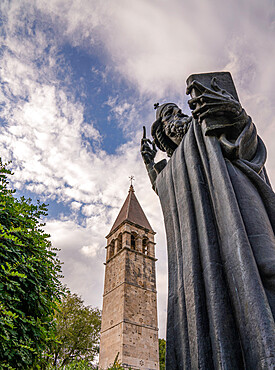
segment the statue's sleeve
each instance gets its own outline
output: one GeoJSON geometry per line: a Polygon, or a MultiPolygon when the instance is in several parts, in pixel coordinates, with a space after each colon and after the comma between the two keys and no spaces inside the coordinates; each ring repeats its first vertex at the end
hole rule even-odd
{"type": "Polygon", "coordinates": [[[264,166],[266,159],[266,149],[263,142],[257,134],[256,128],[250,117],[246,114],[247,113],[243,110],[240,116],[236,118],[233,122],[231,127],[224,132],[219,136],[219,141],[225,157],[229,159],[234,161],[239,160],[244,161],[250,167],[258,173],[260,173],[264,166]]]}
{"type": "Polygon", "coordinates": [[[166,165],[168,160],[164,159],[159,162],[155,163],[152,162],[148,164],[146,164],[146,167],[150,180],[151,181],[153,190],[157,193],[156,186],[156,179],[158,175],[166,165]]]}

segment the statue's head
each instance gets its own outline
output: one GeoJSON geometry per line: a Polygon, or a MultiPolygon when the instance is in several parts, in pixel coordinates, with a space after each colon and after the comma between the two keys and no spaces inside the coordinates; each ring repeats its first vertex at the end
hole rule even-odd
{"type": "Polygon", "coordinates": [[[166,152],[168,156],[172,155],[174,151],[180,143],[184,135],[184,127],[190,119],[187,115],[183,114],[180,108],[176,104],[172,103],[166,103],[159,106],[155,104],[156,110],[156,120],[152,126],[151,133],[154,140],[159,149],[166,152]]]}

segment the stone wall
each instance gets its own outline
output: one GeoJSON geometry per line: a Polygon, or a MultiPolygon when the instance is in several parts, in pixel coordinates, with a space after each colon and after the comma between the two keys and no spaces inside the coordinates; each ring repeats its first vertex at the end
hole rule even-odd
{"type": "Polygon", "coordinates": [[[109,366],[113,364],[118,352],[120,353],[120,359],[123,349],[122,343],[123,344],[122,338],[123,332],[123,322],[120,322],[120,324],[111,327],[106,331],[101,332],[101,336],[100,357],[100,368],[105,369],[109,367],[109,366]]]}
{"type": "Polygon", "coordinates": [[[122,357],[124,366],[127,365],[134,369],[139,369],[154,370],[159,369],[159,354],[158,347],[156,347],[156,343],[158,343],[158,331],[142,326],[135,325],[125,322],[123,325],[123,355],[122,357]]]}

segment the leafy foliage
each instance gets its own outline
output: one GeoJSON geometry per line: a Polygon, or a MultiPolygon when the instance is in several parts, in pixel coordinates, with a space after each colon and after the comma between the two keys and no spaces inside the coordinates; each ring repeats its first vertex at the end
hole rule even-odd
{"type": "MultiPolygon", "coordinates": [[[[64,366],[58,366],[51,365],[51,364],[46,367],[46,370],[58,370],[56,369],[63,370],[101,370],[101,368],[100,368],[96,365],[91,364],[89,361],[85,360],[75,360],[64,366]]],[[[109,369],[106,370],[126,370],[126,368],[121,366],[119,362],[116,357],[113,365],[107,368],[109,369]]],[[[127,370],[131,370],[131,368],[127,368],[127,370]]]]}
{"type": "Polygon", "coordinates": [[[166,349],[166,343],[165,339],[159,339],[159,362],[160,370],[165,370],[165,365],[166,349]]]}
{"type": "Polygon", "coordinates": [[[41,354],[48,342],[52,338],[54,329],[53,316],[56,303],[60,298],[61,285],[58,279],[60,275],[60,264],[52,247],[47,235],[42,228],[41,217],[46,215],[47,209],[45,204],[33,205],[30,199],[21,198],[17,199],[14,195],[15,191],[8,188],[7,176],[12,174],[0,160],[0,362],[3,368],[25,369],[30,367],[41,354]]]}
{"type": "Polygon", "coordinates": [[[56,342],[53,342],[48,351],[51,356],[48,360],[52,365],[62,367],[75,361],[86,361],[92,363],[99,351],[99,338],[101,322],[101,314],[99,309],[84,305],[82,299],[75,294],[71,294],[67,289],[67,291],[55,313],[56,329],[56,342]]]}
{"type": "Polygon", "coordinates": [[[70,363],[66,365],[62,366],[56,366],[49,364],[46,366],[46,370],[58,370],[56,369],[65,370],[98,370],[98,368],[97,366],[93,366],[89,361],[85,360],[75,360],[70,363]]]}

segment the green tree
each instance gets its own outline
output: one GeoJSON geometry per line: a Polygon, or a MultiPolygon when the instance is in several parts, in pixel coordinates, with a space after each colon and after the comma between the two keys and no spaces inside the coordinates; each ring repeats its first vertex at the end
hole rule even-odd
{"type": "Polygon", "coordinates": [[[60,264],[46,234],[42,228],[41,217],[46,215],[47,209],[45,204],[32,205],[31,200],[23,197],[18,199],[14,196],[15,190],[9,190],[7,176],[12,174],[0,160],[0,361],[2,368],[17,369],[31,368],[35,362],[41,355],[49,340],[53,339],[54,331],[53,315],[56,303],[60,298],[61,286],[59,281],[60,273],[60,264]]]}
{"type": "Polygon", "coordinates": [[[99,338],[101,322],[101,314],[99,309],[84,305],[82,299],[75,294],[72,294],[67,290],[55,314],[56,330],[56,342],[53,342],[48,351],[51,356],[48,360],[52,365],[62,367],[75,361],[86,361],[92,363],[99,351],[99,338]]]}
{"type": "Polygon", "coordinates": [[[165,370],[165,365],[166,349],[166,343],[165,339],[159,339],[159,360],[160,370],[165,370]]]}

